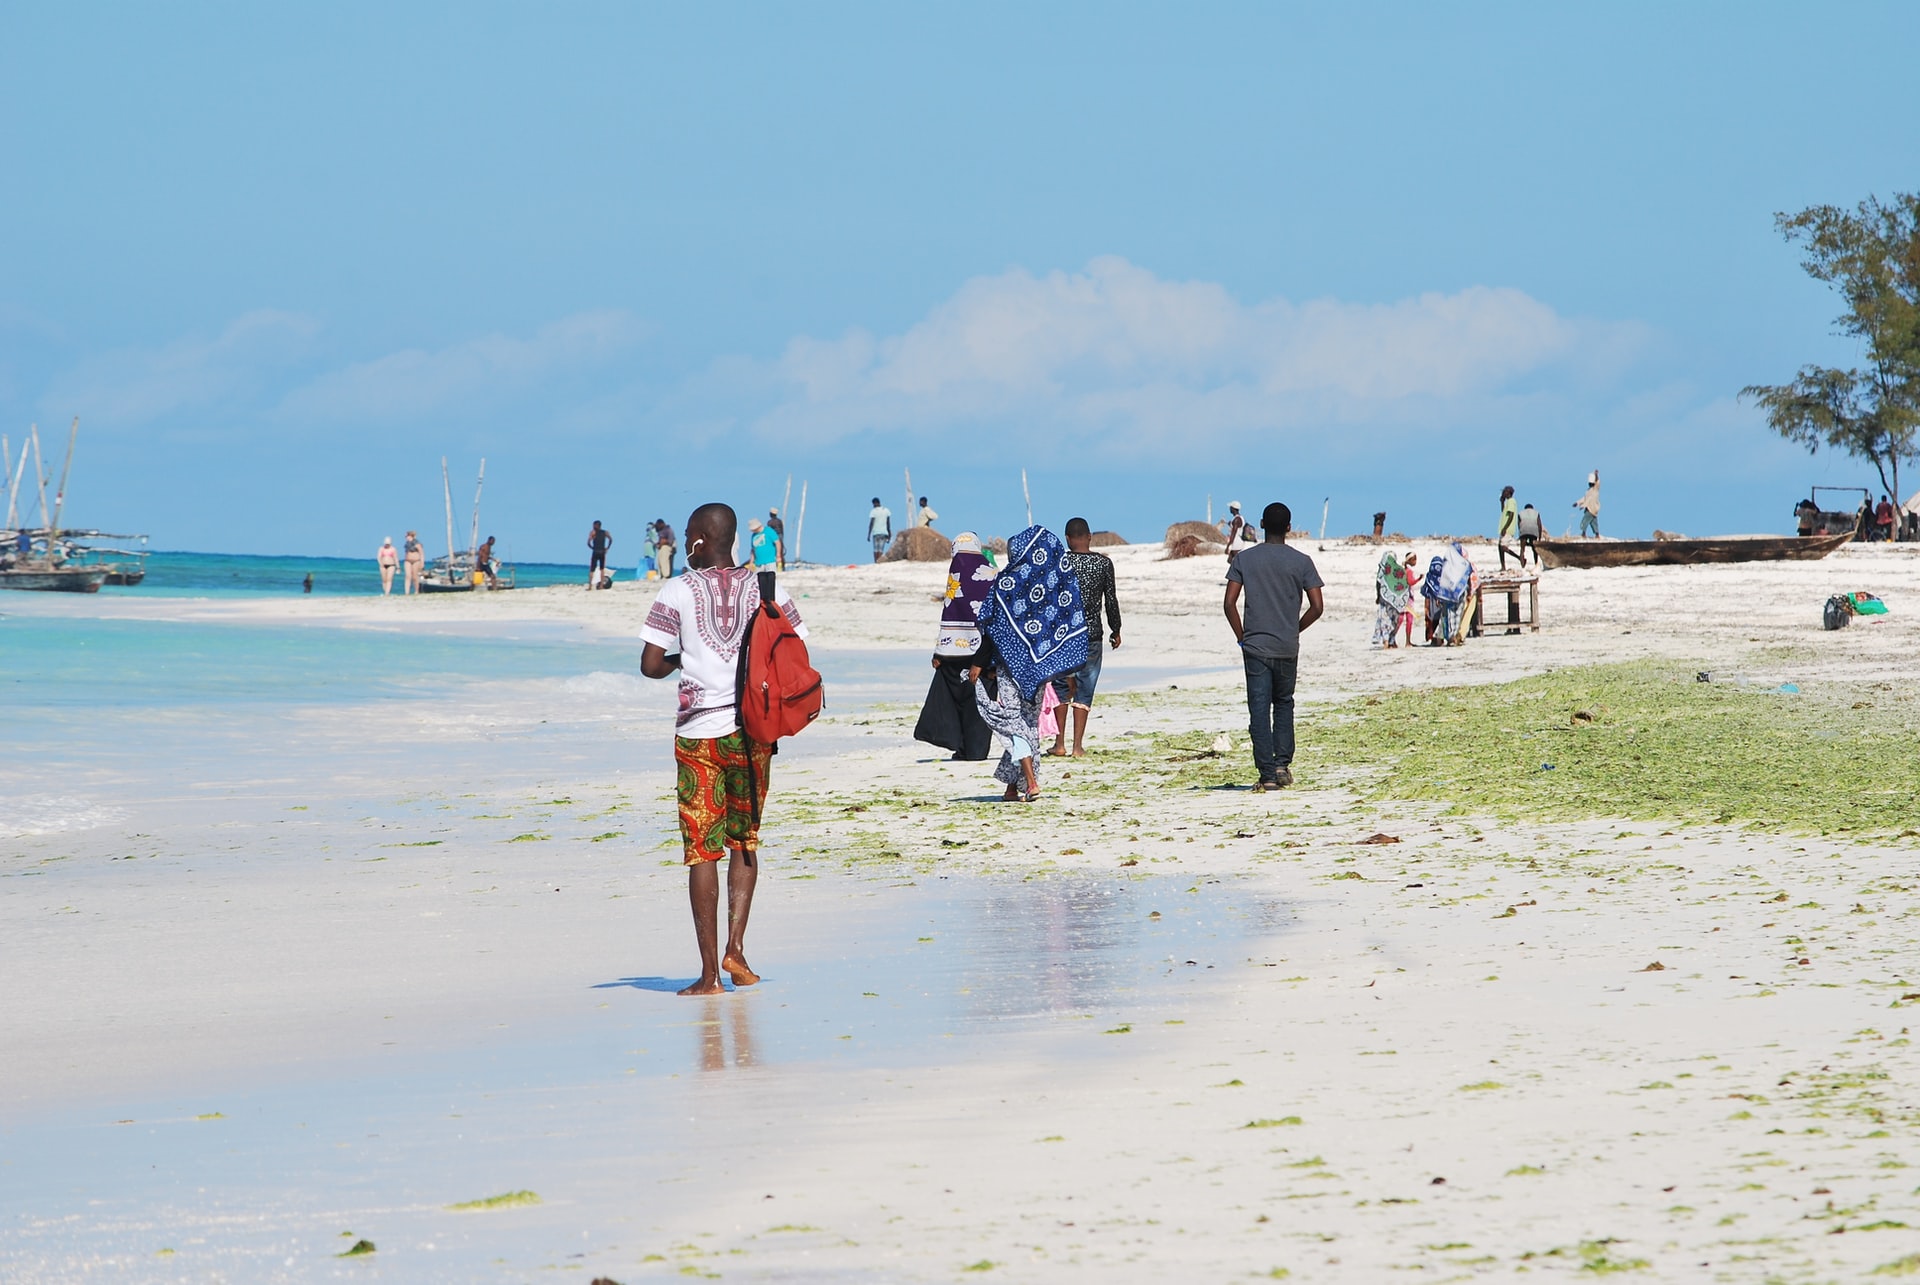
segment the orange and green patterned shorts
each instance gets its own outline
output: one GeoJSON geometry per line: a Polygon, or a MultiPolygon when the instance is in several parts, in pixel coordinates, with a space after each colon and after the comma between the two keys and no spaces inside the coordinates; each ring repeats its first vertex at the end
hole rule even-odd
{"type": "Polygon", "coordinates": [[[676,738],[677,798],[685,864],[719,861],[731,851],[758,852],[758,814],[766,798],[771,756],[768,746],[751,741],[740,729],[726,736],[712,739],[676,738]]]}

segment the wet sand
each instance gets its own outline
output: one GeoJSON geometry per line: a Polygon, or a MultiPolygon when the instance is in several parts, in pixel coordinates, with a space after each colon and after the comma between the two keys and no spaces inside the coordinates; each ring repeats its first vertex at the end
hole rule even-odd
{"type": "MultiPolygon", "coordinates": [[[[669,993],[693,971],[662,752],[669,699],[661,688],[496,689],[475,709],[274,715],[281,742],[241,752],[203,732],[191,791],[129,758],[38,788],[106,801],[99,823],[5,839],[0,915],[7,1073],[0,1089],[0,1275],[25,1280],[534,1279],[549,1268],[630,1281],[694,1273],[748,1280],[1231,1280],[1283,1270],[1302,1280],[1461,1279],[1522,1269],[1576,1277],[1641,1263],[1656,1280],[1852,1279],[1912,1252],[1911,1132],[1920,1119],[1905,1025],[1916,853],[1911,841],[1834,841],[1619,821],[1527,826],[1359,801],[1337,787],[1268,796],[1130,788],[1119,747],[1167,726],[1229,732],[1244,722],[1219,602],[1221,565],[1119,551],[1127,646],[1109,657],[1088,760],[1047,766],[1052,795],[1028,809],[990,804],[989,765],[953,764],[907,737],[922,692],[939,569],[896,565],[789,574],[823,659],[859,656],[857,696],[781,753],[751,945],[761,987],[696,1002],[669,993]],[[355,743],[443,756],[435,784],[409,786],[355,743]],[[523,1189],[543,1203],[456,1214],[447,1205],[523,1189]],[[379,1246],[371,1258],[332,1258],[362,1236],[379,1246]]],[[[1652,657],[1755,682],[1873,680],[1910,689],[1920,629],[1920,562],[1901,548],[1850,550],[1820,563],[1548,574],[1542,634],[1486,638],[1459,650],[1370,651],[1372,548],[1320,552],[1330,616],[1306,636],[1302,699],[1316,705],[1398,687],[1494,681],[1597,660],[1652,657]],[[1819,603],[1847,588],[1879,592],[1894,614],[1832,635],[1818,630],[1819,603]]],[[[395,631],[557,630],[610,641],[631,635],[651,595],[632,588],[416,599],[37,606],[395,631]]]]}

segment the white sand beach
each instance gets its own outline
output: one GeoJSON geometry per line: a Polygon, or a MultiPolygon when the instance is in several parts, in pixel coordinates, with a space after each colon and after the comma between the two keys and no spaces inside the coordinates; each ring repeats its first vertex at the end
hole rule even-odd
{"type": "MultiPolygon", "coordinates": [[[[633,636],[653,596],[646,585],[411,599],[100,600],[2,605],[26,613],[374,633],[411,641],[540,635],[607,652],[591,679],[456,683],[442,700],[224,712],[201,728],[155,715],[137,735],[181,751],[5,767],[12,810],[0,814],[1,1278],[20,1281],[589,1280],[898,1281],[1447,1280],[1628,1271],[1670,1281],[1828,1281],[1920,1268],[1913,1153],[1920,1097],[1906,1008],[1919,1001],[1920,837],[1598,816],[1541,820],[1403,800],[1329,765],[1278,796],[1192,784],[1166,756],[1169,734],[1230,741],[1220,769],[1251,781],[1236,652],[1219,610],[1224,559],[1164,561],[1157,545],[1115,550],[1126,643],[1108,655],[1086,759],[1045,763],[1046,793],[1033,805],[999,805],[990,770],[913,741],[944,568],[920,564],[798,569],[786,574],[831,687],[828,716],[777,758],[751,941],[763,985],[709,999],[677,997],[695,964],[669,793],[670,692],[639,679],[633,636]]],[[[1547,572],[1540,629],[1445,649],[1371,650],[1375,546],[1304,543],[1326,576],[1328,613],[1302,643],[1303,754],[1317,715],[1406,691],[1493,684],[1631,660],[1779,700],[1778,687],[1915,726],[1920,563],[1907,546],[1848,548],[1822,562],[1547,572]],[[1890,614],[1823,633],[1821,602],[1852,589],[1878,593],[1890,614]]]]}

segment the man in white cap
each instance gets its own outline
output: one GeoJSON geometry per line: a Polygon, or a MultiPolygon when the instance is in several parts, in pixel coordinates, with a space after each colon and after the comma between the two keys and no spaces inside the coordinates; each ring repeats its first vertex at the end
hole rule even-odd
{"type": "Polygon", "coordinates": [[[1228,505],[1231,516],[1227,531],[1226,554],[1231,560],[1242,547],[1255,543],[1254,527],[1244,519],[1239,501],[1233,501],[1228,505]]]}
{"type": "Polygon", "coordinates": [[[1588,488],[1582,497],[1574,502],[1573,506],[1583,512],[1580,521],[1580,535],[1598,538],[1600,534],[1598,516],[1600,509],[1600,479],[1598,470],[1589,473],[1588,488]]]}

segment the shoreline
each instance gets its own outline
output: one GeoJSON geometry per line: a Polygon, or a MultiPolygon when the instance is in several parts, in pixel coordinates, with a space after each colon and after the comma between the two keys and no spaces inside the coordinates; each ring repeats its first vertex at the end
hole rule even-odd
{"type": "MultiPolygon", "coordinates": [[[[113,1260],[123,1278],[305,1279],[329,1270],[343,1227],[379,1243],[379,1261],[408,1279],[514,1279],[574,1265],[629,1283],[692,1269],[739,1279],[954,1279],[984,1261],[996,1277],[1100,1280],[1260,1274],[1369,1282],[1401,1267],[1451,1276],[1644,1264],[1660,1278],[1861,1275],[1907,1250],[1869,1225],[1909,1220],[1896,1155],[1920,1116],[1901,1008],[1913,990],[1909,841],[1624,820],[1505,821],[1361,793],[1332,774],[1276,797],[1208,785],[1235,757],[1173,760],[1245,721],[1217,599],[1222,569],[1120,551],[1127,645],[1109,659],[1084,761],[1047,761],[1040,803],[997,805],[989,764],[956,763],[907,739],[923,686],[830,714],[777,760],[752,952],[763,986],[700,1002],[659,992],[693,967],[665,768],[592,765],[592,751],[666,733],[649,722],[584,727],[573,758],[553,755],[534,721],[471,760],[517,747],[512,787],[387,785],[324,744],[297,792],[240,791],[128,810],[111,824],[11,841],[0,869],[0,961],[15,980],[0,1013],[26,1047],[0,1115],[0,1186],[23,1217],[0,1233],[0,1275],[55,1280],[113,1260]],[[524,1188],[544,1205],[454,1216],[444,1205],[524,1188]],[[1187,675],[1121,688],[1174,656],[1187,675]]],[[[1311,549],[1328,581],[1329,616],[1306,636],[1302,707],[1317,713],[1423,688],[1481,686],[1634,657],[1819,685],[1874,683],[1912,699],[1920,565],[1904,558],[1547,575],[1544,630],[1443,651],[1369,652],[1372,550],[1311,549]],[[1829,635],[1817,629],[1818,602],[1843,587],[1879,591],[1895,614],[1829,635]]],[[[825,658],[850,639],[922,673],[938,566],[787,577],[825,658]]],[[[525,619],[624,630],[652,597],[618,590],[571,606],[525,598],[525,619]]],[[[514,629],[521,614],[472,604],[435,617],[514,629]]],[[[415,729],[423,744],[457,744],[471,733],[452,723],[415,729]]]]}

